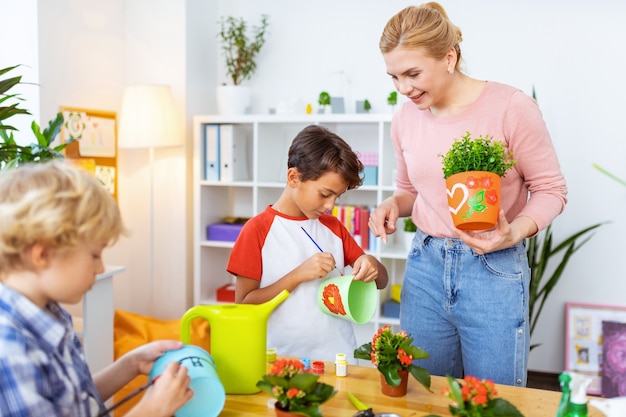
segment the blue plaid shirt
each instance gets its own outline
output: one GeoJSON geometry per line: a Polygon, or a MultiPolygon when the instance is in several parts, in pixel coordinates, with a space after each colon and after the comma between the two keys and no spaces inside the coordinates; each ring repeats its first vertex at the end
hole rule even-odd
{"type": "Polygon", "coordinates": [[[96,389],[86,363],[82,346],[73,329],[70,315],[56,303],[49,304],[46,311],[42,310],[21,294],[0,283],[0,416],[7,417],[45,416],[92,417],[105,408],[100,396],[96,389]]]}

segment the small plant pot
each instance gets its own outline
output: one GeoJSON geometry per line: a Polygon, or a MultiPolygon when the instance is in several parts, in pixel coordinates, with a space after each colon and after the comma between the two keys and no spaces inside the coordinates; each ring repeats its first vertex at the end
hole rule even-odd
{"type": "Polygon", "coordinates": [[[398,371],[399,376],[401,377],[401,381],[399,385],[394,387],[395,386],[388,385],[383,374],[380,375],[381,381],[381,393],[384,395],[394,397],[400,397],[405,396],[407,392],[408,382],[408,371],[403,369],[398,371]]]}
{"type": "Polygon", "coordinates": [[[462,230],[485,230],[493,228],[497,223],[500,206],[500,176],[491,172],[481,171],[470,171],[452,175],[446,179],[447,196],[449,208],[455,227],[462,230]]]}

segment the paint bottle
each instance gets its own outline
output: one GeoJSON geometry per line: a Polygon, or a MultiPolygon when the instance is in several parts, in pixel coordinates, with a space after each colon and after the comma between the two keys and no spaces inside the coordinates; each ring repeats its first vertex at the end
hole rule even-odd
{"type": "Polygon", "coordinates": [[[348,365],[346,357],[346,354],[342,353],[338,353],[336,354],[335,363],[335,370],[336,376],[340,377],[344,377],[347,376],[347,371],[348,365]]]}

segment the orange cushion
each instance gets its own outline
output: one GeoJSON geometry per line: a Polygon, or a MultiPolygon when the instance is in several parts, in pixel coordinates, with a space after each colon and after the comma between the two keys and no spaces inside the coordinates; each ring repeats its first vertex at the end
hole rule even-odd
{"type": "MultiPolygon", "coordinates": [[[[115,309],[114,320],[114,359],[116,360],[129,351],[137,347],[152,341],[165,339],[180,340],[180,319],[160,320],[155,318],[115,309]]],[[[210,351],[210,332],[208,321],[196,318],[191,325],[191,343],[210,351]]],[[[114,404],[121,400],[140,386],[147,382],[147,376],[141,375],[134,379],[114,395],[114,404]]],[[[115,409],[114,413],[116,417],[122,416],[126,413],[138,402],[142,395],[142,393],[115,409]]]]}

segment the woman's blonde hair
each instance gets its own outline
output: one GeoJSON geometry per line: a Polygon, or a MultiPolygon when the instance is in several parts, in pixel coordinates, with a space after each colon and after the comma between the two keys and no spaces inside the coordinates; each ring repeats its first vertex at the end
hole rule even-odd
{"type": "Polygon", "coordinates": [[[462,40],[462,31],[450,21],[443,7],[438,2],[430,2],[418,6],[409,6],[399,12],[390,19],[384,29],[379,42],[380,51],[384,54],[399,48],[404,49],[412,49],[421,48],[425,50],[427,54],[436,59],[443,59],[451,48],[455,49],[457,56],[456,68],[458,69],[461,62],[461,52],[459,44],[462,40]]]}
{"type": "Polygon", "coordinates": [[[22,259],[22,254],[36,243],[42,244],[55,251],[63,251],[76,248],[83,244],[93,242],[113,245],[121,235],[126,233],[116,201],[100,182],[91,174],[62,160],[36,164],[25,165],[0,172],[0,271],[4,272],[30,268],[22,259]]]}

